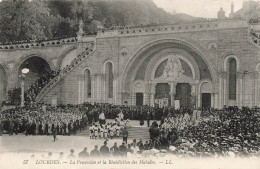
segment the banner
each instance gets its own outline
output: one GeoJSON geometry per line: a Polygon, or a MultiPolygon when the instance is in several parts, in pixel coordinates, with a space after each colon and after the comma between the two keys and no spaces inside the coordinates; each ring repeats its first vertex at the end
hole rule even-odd
{"type": "Polygon", "coordinates": [[[175,100],[174,102],[174,106],[176,110],[179,109],[180,109],[180,100],[175,100]]]}
{"type": "Polygon", "coordinates": [[[163,98],[163,106],[168,106],[168,98],[163,98]]]}

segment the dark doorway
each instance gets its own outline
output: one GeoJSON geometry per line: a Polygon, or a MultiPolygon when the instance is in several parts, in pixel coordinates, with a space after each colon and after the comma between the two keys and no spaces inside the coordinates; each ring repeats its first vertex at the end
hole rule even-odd
{"type": "Polygon", "coordinates": [[[176,87],[176,93],[175,100],[180,100],[180,107],[183,107],[190,108],[191,104],[191,86],[187,83],[178,83],[176,87]]]}
{"type": "Polygon", "coordinates": [[[171,100],[171,98],[169,92],[170,94],[170,85],[167,83],[158,83],[156,86],[155,100],[156,99],[161,99],[168,98],[168,102],[170,106],[171,100]]]}
{"type": "Polygon", "coordinates": [[[210,108],[211,106],[211,94],[209,93],[202,93],[202,108],[210,108]]]}
{"type": "MultiPolygon", "coordinates": [[[[25,75],[25,90],[26,90],[40,78],[46,74],[51,70],[50,66],[47,61],[46,61],[40,57],[36,56],[34,56],[27,59],[23,62],[19,68],[18,76],[19,74],[20,76],[22,69],[27,68],[29,69],[29,73],[25,75]]],[[[20,78],[18,78],[18,84],[20,84],[20,78]]]]}
{"type": "Polygon", "coordinates": [[[136,93],[136,105],[139,106],[143,105],[143,96],[144,98],[143,93],[136,93]]]}

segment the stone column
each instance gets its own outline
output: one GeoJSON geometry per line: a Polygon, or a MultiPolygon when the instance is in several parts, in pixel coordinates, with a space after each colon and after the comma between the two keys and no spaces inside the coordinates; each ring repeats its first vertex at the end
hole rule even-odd
{"type": "Polygon", "coordinates": [[[169,83],[170,87],[170,91],[171,101],[171,106],[173,106],[174,108],[175,104],[174,106],[175,102],[176,88],[177,83],[176,83],[172,82],[174,83],[169,83]]]}
{"type": "Polygon", "coordinates": [[[24,87],[25,85],[24,83],[25,79],[24,81],[25,77],[24,75],[21,75],[21,107],[24,107],[24,87]]]}
{"type": "Polygon", "coordinates": [[[253,93],[252,96],[252,106],[257,106],[257,91],[256,87],[258,75],[258,72],[253,72],[252,75],[252,81],[253,85],[252,92],[253,93]]]}
{"type": "Polygon", "coordinates": [[[154,101],[155,97],[154,99],[155,95],[155,90],[156,84],[151,84],[150,91],[150,106],[154,107],[154,101]]]}
{"type": "Polygon", "coordinates": [[[84,87],[84,76],[83,75],[79,75],[77,76],[78,82],[78,104],[80,104],[84,102],[85,102],[84,96],[86,93],[86,89],[84,87]]]}
{"type": "Polygon", "coordinates": [[[211,107],[214,108],[215,104],[214,106],[215,100],[215,96],[214,92],[211,92],[211,107]]]}
{"type": "Polygon", "coordinates": [[[255,81],[255,106],[259,106],[260,104],[259,105],[259,101],[258,97],[260,93],[259,92],[259,72],[256,72],[255,81]]]}
{"type": "Polygon", "coordinates": [[[220,109],[218,101],[219,101],[219,100],[218,96],[219,98],[218,93],[215,93],[214,96],[214,100],[215,104],[214,102],[214,108],[216,108],[220,109]]]}
{"type": "Polygon", "coordinates": [[[191,97],[192,101],[191,99],[192,103],[192,107],[194,108],[198,107],[197,99],[196,96],[196,92],[197,84],[190,84],[191,86],[191,97]]]}
{"type": "Polygon", "coordinates": [[[226,89],[227,91],[226,81],[227,73],[222,71],[223,72],[218,72],[219,82],[219,108],[223,108],[223,107],[226,103],[226,96],[227,92],[226,89]]]}
{"type": "Polygon", "coordinates": [[[257,77],[257,72],[253,71],[255,72],[250,72],[249,75],[252,86],[251,92],[252,92],[250,96],[251,97],[247,97],[249,98],[249,103],[250,103],[249,107],[252,107],[256,105],[256,101],[255,96],[256,96],[255,83],[256,83],[255,80],[257,77]]]}
{"type": "Polygon", "coordinates": [[[106,91],[107,93],[107,89],[106,89],[108,84],[107,83],[106,78],[107,74],[104,74],[103,77],[103,82],[102,91],[103,89],[102,97],[102,101],[103,99],[105,103],[106,102],[107,96],[106,91]]]}
{"type": "Polygon", "coordinates": [[[91,89],[92,91],[91,92],[92,102],[95,102],[96,100],[96,88],[97,90],[96,83],[96,76],[97,75],[93,74],[91,76],[91,89]]]}
{"type": "Polygon", "coordinates": [[[150,97],[149,99],[150,93],[150,82],[147,82],[143,85],[145,85],[144,97],[143,95],[144,99],[143,97],[143,104],[145,105],[149,105],[150,103],[150,97]]]}
{"type": "Polygon", "coordinates": [[[102,88],[103,84],[102,86],[103,82],[102,84],[103,80],[103,74],[97,74],[97,78],[96,76],[97,82],[95,87],[97,88],[97,97],[96,97],[98,102],[102,102],[102,90],[103,92],[102,88]]]}
{"type": "Polygon", "coordinates": [[[146,105],[147,97],[149,94],[145,92],[143,95],[143,105],[146,105]]]}
{"type": "Polygon", "coordinates": [[[113,104],[116,104],[118,99],[117,95],[118,91],[117,92],[118,88],[118,76],[114,76],[113,81],[113,101],[114,99],[113,104]]]}
{"type": "Polygon", "coordinates": [[[243,82],[244,72],[238,72],[236,73],[237,83],[237,106],[241,108],[243,105],[243,82]]]}
{"type": "Polygon", "coordinates": [[[223,105],[227,105],[229,100],[229,92],[227,80],[227,72],[222,72],[223,84],[223,105]]]}

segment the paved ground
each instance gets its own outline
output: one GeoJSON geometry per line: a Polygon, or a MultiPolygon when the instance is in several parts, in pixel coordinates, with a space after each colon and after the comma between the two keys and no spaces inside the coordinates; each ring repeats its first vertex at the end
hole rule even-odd
{"type": "MultiPolygon", "coordinates": [[[[102,144],[103,146],[104,139],[99,139],[95,140],[90,138],[86,136],[57,136],[58,140],[54,142],[52,136],[25,136],[21,134],[19,135],[15,135],[11,136],[7,135],[3,135],[1,138],[0,145],[0,153],[9,152],[19,151],[24,152],[47,152],[51,151],[52,152],[57,153],[61,152],[68,153],[71,148],[74,149],[76,154],[80,151],[85,147],[88,147],[89,152],[90,151],[94,148],[95,145],[99,145],[99,148],[102,144]]],[[[117,142],[119,146],[122,142],[122,139],[114,139],[108,141],[108,147],[112,147],[115,141],[116,142],[117,142]]]]}

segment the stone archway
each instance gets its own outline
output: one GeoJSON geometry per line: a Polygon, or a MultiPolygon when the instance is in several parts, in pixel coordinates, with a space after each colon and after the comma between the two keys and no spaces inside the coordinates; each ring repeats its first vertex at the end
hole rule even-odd
{"type": "Polygon", "coordinates": [[[29,88],[30,86],[30,85],[34,84],[37,80],[46,74],[50,71],[51,71],[51,67],[49,63],[44,59],[42,57],[36,56],[32,56],[27,58],[19,65],[21,66],[17,67],[18,84],[20,84],[19,74],[20,75],[21,75],[21,71],[23,68],[27,68],[30,70],[28,74],[25,77],[25,90],[29,88]]]}
{"type": "MultiPolygon", "coordinates": [[[[136,80],[144,80],[145,86],[145,92],[148,93],[146,97],[149,97],[149,93],[151,86],[152,88],[151,81],[151,73],[153,70],[152,66],[162,58],[158,59],[158,57],[162,51],[167,51],[171,53],[177,53],[181,53],[180,51],[185,54],[184,58],[189,61],[189,65],[193,65],[193,74],[195,74],[195,79],[193,80],[200,81],[202,69],[206,69],[208,73],[207,79],[211,79],[212,81],[216,81],[216,73],[212,66],[210,62],[203,53],[202,50],[198,50],[198,47],[195,47],[187,42],[175,39],[164,39],[160,40],[154,41],[141,48],[132,58],[127,64],[121,77],[120,89],[123,94],[122,96],[122,102],[130,100],[126,96],[131,96],[132,86],[136,80]],[[135,75],[138,75],[138,78],[135,78],[135,75]],[[199,67],[198,63],[202,63],[199,67]],[[144,71],[139,71],[139,69],[144,71]]],[[[192,94],[197,90],[192,83],[192,94]]],[[[167,55],[167,52],[163,53],[167,55]]]]}

